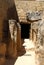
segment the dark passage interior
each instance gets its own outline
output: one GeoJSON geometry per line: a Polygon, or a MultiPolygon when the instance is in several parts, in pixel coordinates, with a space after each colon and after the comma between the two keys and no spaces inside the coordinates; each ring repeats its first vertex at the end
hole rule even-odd
{"type": "Polygon", "coordinates": [[[29,35],[30,32],[30,29],[31,25],[30,24],[26,24],[22,23],[21,26],[21,38],[25,39],[30,37],[30,33],[29,35]]]}

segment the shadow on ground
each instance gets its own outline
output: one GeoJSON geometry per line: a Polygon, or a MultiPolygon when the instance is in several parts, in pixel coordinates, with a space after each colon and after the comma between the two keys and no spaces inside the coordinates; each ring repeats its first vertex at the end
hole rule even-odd
{"type": "Polygon", "coordinates": [[[25,48],[26,47],[22,46],[20,51],[18,53],[18,57],[24,55],[26,52],[25,48]]]}
{"type": "Polygon", "coordinates": [[[7,61],[3,64],[6,65],[14,65],[16,61],[16,59],[11,58],[10,60],[9,58],[5,60],[7,61]]]}
{"type": "Polygon", "coordinates": [[[14,65],[16,61],[19,56],[23,56],[26,52],[24,47],[22,45],[22,47],[18,53],[18,57],[15,59],[11,58],[7,58],[5,63],[3,64],[6,65],[14,65]]]}
{"type": "Polygon", "coordinates": [[[18,57],[23,56],[26,52],[25,47],[23,45],[20,50],[18,51],[20,52],[17,52],[18,55],[16,59],[12,58],[10,58],[8,57],[10,56],[6,57],[6,63],[5,61],[4,65],[14,65],[17,60],[18,57]]]}

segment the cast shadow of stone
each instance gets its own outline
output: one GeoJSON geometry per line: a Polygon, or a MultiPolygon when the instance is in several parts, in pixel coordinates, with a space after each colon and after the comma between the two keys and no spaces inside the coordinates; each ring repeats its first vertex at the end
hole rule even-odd
{"type": "Polygon", "coordinates": [[[14,65],[16,61],[16,59],[11,58],[10,60],[9,58],[5,60],[7,61],[3,64],[6,65],[14,65]]]}
{"type": "Polygon", "coordinates": [[[18,52],[18,56],[22,56],[26,53],[25,46],[23,46],[24,40],[21,40],[21,44],[22,44],[20,51],[18,52]]]}

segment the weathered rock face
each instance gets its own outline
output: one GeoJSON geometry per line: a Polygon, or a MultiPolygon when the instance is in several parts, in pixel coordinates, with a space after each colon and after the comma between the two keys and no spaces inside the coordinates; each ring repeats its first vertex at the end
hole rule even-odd
{"type": "Polygon", "coordinates": [[[19,18],[20,22],[22,21],[27,22],[26,17],[26,13],[28,12],[32,12],[33,10],[33,12],[37,11],[44,10],[44,2],[37,1],[39,2],[35,1],[19,1],[21,0],[17,1],[19,0],[15,1],[16,6],[19,18]],[[20,4],[19,5],[19,3],[20,3],[20,4]]]}
{"type": "Polygon", "coordinates": [[[12,19],[10,20],[9,21],[9,29],[11,37],[11,38],[8,50],[10,56],[16,57],[15,56],[17,57],[17,51],[19,51],[21,47],[21,28],[20,24],[16,22],[17,21],[12,19]],[[10,52],[10,50],[11,50],[11,51],[10,52]]]}
{"type": "Polygon", "coordinates": [[[40,12],[37,11],[35,12],[30,12],[32,13],[28,12],[27,14],[28,15],[26,15],[28,20],[31,21],[36,21],[37,19],[37,21],[41,19],[41,14],[43,14],[39,11],[40,12]]]}
{"type": "MultiPolygon", "coordinates": [[[[8,1],[7,0],[3,0],[5,1],[0,0],[0,41],[2,41],[3,33],[3,26],[5,22],[4,20],[8,19],[7,18],[7,12],[9,5],[8,1]]],[[[7,22],[6,23],[7,25],[7,22]]]]}
{"type": "Polygon", "coordinates": [[[36,21],[31,24],[31,28],[33,33],[32,32],[32,36],[34,32],[35,33],[35,37],[38,39],[35,40],[38,45],[43,45],[44,47],[44,20],[41,19],[41,20],[36,21]]]}
{"type": "Polygon", "coordinates": [[[11,35],[11,39],[15,41],[13,42],[16,42],[17,38],[16,39],[17,35],[17,28],[16,24],[17,24],[16,20],[9,20],[9,30],[11,35]]]}
{"type": "Polygon", "coordinates": [[[44,45],[44,20],[39,21],[41,22],[37,22],[39,23],[38,30],[38,41],[40,42],[38,42],[40,45],[44,45]]]}
{"type": "Polygon", "coordinates": [[[8,20],[12,18],[13,20],[13,18],[17,20],[18,22],[17,17],[17,16],[16,12],[17,14],[15,5],[14,0],[8,0],[10,1],[6,0],[2,1],[4,0],[0,0],[0,41],[2,41],[2,38],[5,37],[7,38],[8,34],[8,20]],[[5,34],[6,34],[6,35],[5,36],[5,34]]]}
{"type": "Polygon", "coordinates": [[[37,35],[37,39],[36,42],[37,44],[35,44],[36,45],[36,63],[37,63],[37,65],[44,65],[44,20],[40,20],[40,21],[33,23],[33,25],[34,27],[31,28],[35,30],[35,29],[39,29],[37,30],[36,35],[37,35]],[[39,23],[37,24],[37,28],[36,28],[36,23],[39,23]],[[34,25],[35,25],[35,26],[34,25]],[[34,28],[35,27],[35,28],[34,28]]]}
{"type": "Polygon", "coordinates": [[[11,34],[9,33],[9,23],[8,22],[9,22],[9,19],[14,19],[18,21],[18,19],[17,19],[17,11],[16,11],[15,3],[14,3],[14,0],[10,0],[8,1],[8,0],[0,0],[0,43],[1,45],[0,45],[0,50],[1,50],[0,53],[2,55],[3,54],[5,58],[6,52],[8,53],[8,55],[11,55],[12,56],[11,54],[13,54],[13,57],[15,57],[17,53],[17,50],[16,50],[16,45],[15,46],[13,41],[11,42],[11,39],[9,35],[11,34]],[[4,46],[4,45],[8,45],[8,46],[4,46]],[[12,52],[10,52],[10,50],[12,50],[12,52]],[[13,48],[13,46],[15,47],[13,48]],[[9,54],[9,52],[11,53],[9,54]],[[3,46],[2,43],[3,43],[3,46]],[[9,42],[9,45],[8,45],[9,42]],[[6,43],[6,44],[5,43],[6,43]],[[8,50],[9,50],[9,51],[8,50]],[[15,51],[15,52],[14,52],[15,51]]]}

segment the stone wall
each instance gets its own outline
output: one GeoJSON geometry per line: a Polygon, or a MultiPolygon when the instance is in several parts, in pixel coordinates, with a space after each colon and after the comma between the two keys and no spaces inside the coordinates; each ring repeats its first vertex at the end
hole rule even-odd
{"type": "Polygon", "coordinates": [[[22,1],[20,0],[18,1],[19,0],[15,1],[16,6],[18,14],[20,21],[26,21],[26,14],[27,12],[36,11],[42,10],[43,12],[44,8],[44,2],[36,1],[22,1]]]}

